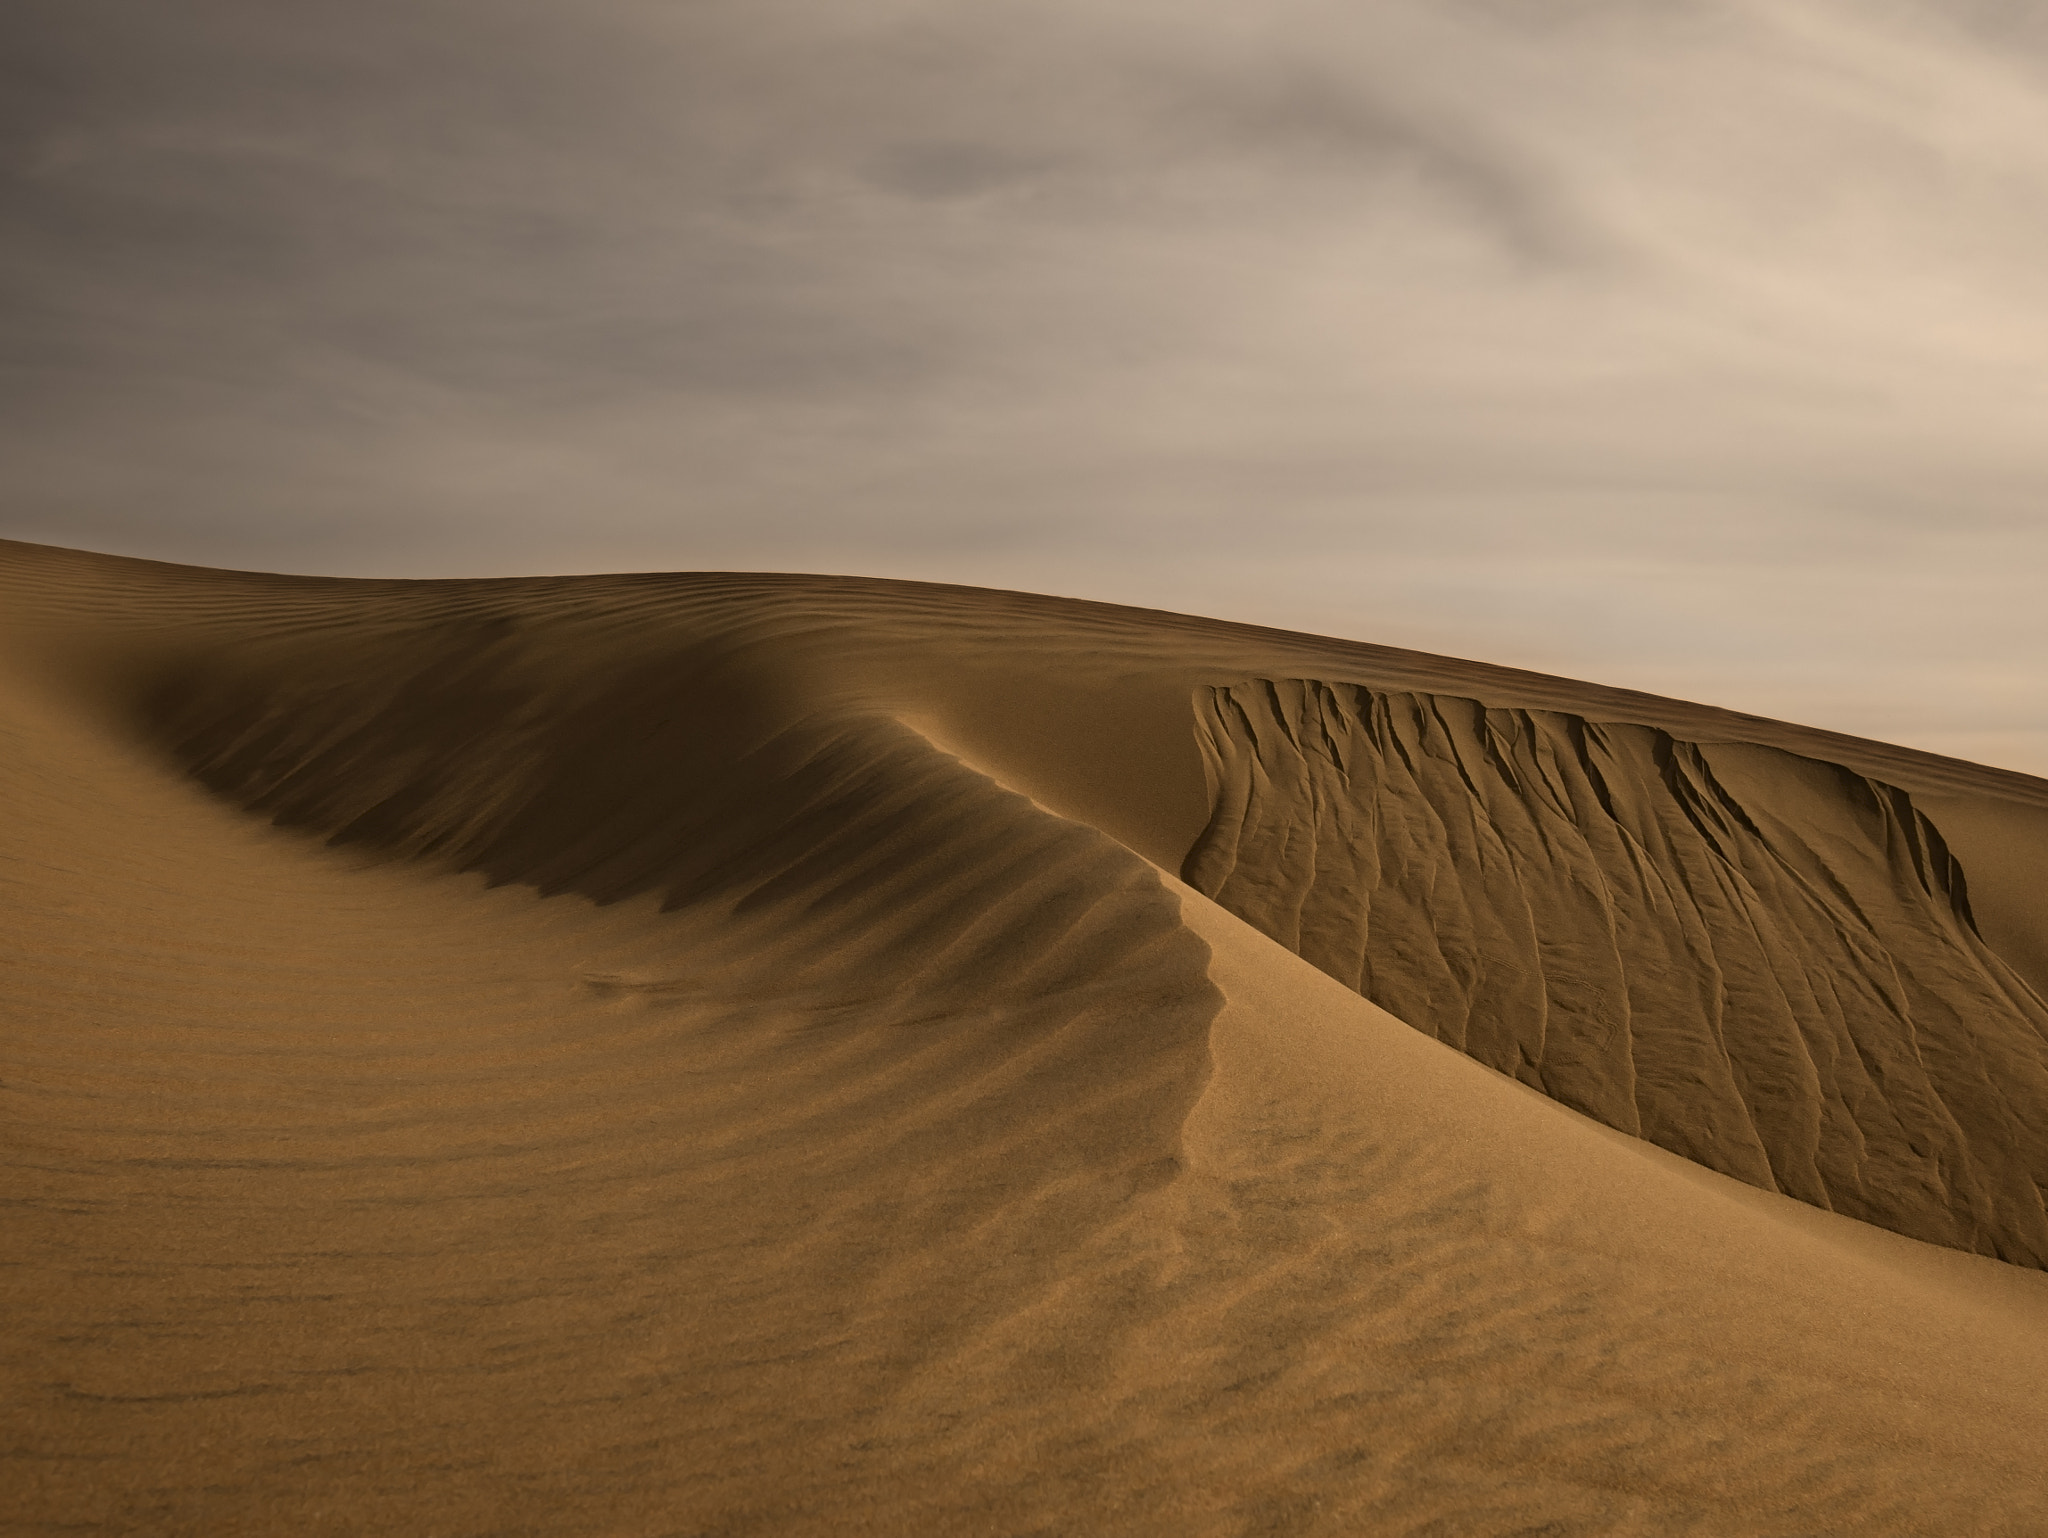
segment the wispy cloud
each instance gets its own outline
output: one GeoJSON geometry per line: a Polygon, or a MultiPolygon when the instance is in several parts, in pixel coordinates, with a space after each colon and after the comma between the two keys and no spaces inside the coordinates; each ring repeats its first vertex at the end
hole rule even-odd
{"type": "Polygon", "coordinates": [[[864,571],[1081,593],[1414,644],[1699,697],[2048,771],[2047,621],[2032,589],[2048,563],[2048,24],[1997,0],[1602,0],[1538,7],[1486,0],[875,3],[430,0],[335,7],[211,0],[164,9],[91,0],[20,0],[0,92],[0,280],[8,296],[4,532],[177,559],[367,573],[719,567],[864,571]]]}

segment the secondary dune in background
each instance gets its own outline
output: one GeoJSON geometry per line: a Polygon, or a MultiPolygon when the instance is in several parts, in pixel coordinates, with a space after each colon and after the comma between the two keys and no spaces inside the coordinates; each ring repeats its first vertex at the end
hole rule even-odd
{"type": "Polygon", "coordinates": [[[402,583],[263,577],[4,545],[0,559],[8,1298],[8,1517],[20,1531],[240,1532],[2037,1533],[2044,1527],[2048,1276],[1961,1250],[2039,1261],[2038,1064],[2048,786],[2026,777],[1557,679],[1134,610],[911,584],[741,575],[402,583]],[[1748,1178],[1749,1186],[1598,1124],[1581,1110],[1748,1178]],[[1405,1025],[1343,984],[1409,991],[1405,1025]],[[1759,1186],[1957,1245],[1940,1249],[1759,1186]]]}

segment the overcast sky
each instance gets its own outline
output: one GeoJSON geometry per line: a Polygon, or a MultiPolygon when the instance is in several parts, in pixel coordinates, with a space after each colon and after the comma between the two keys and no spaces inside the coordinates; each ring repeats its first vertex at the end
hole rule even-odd
{"type": "Polygon", "coordinates": [[[335,574],[468,575],[644,569],[840,571],[1014,587],[1191,611],[1469,656],[1723,704],[2048,774],[2048,23],[2034,0],[786,0],[9,0],[0,24],[0,281],[5,293],[0,535],[167,559],[335,574]]]}

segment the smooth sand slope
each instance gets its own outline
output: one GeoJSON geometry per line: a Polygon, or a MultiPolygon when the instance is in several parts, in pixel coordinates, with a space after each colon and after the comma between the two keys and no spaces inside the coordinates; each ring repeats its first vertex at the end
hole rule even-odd
{"type": "Polygon", "coordinates": [[[2048,1533],[2048,1237],[2041,1212],[2048,1105],[2048,784],[1879,745],[1509,670],[1097,605],[897,583],[736,575],[397,584],[228,574],[0,544],[0,1129],[6,1149],[0,1531],[188,1533],[2048,1533]]]}

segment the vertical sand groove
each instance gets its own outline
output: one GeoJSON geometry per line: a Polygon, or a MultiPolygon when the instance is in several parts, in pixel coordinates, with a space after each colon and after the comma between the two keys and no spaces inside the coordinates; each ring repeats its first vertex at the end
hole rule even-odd
{"type": "Polygon", "coordinates": [[[1649,727],[1602,725],[1557,712],[1491,709],[1469,700],[1304,681],[1263,680],[1201,693],[1198,732],[1215,784],[1215,814],[1184,867],[1189,883],[1404,1020],[1583,1112],[1732,1176],[1920,1238],[2034,1266],[2048,1266],[2048,1007],[1976,934],[1959,866],[1905,792],[1843,769],[1759,746],[1687,744],[1649,727]]]}

